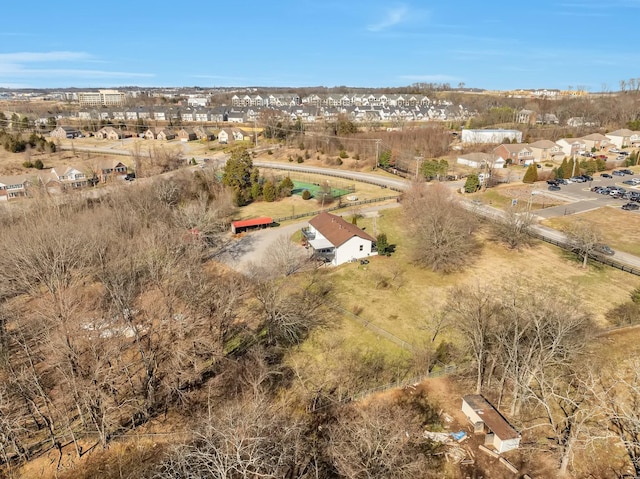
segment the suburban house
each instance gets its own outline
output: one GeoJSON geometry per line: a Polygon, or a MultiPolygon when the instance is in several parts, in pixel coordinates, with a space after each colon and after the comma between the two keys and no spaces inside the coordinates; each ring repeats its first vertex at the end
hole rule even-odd
{"type": "Polygon", "coordinates": [[[534,157],[533,152],[528,145],[518,144],[501,144],[493,150],[494,154],[503,158],[507,161],[511,160],[512,164],[519,165],[528,165],[534,162],[534,157]]]}
{"type": "Polygon", "coordinates": [[[591,127],[598,126],[598,122],[593,120],[587,119],[583,117],[572,117],[567,120],[567,125],[571,127],[591,127]]]}
{"type": "Polygon", "coordinates": [[[310,220],[308,228],[303,229],[302,233],[308,245],[312,248],[314,257],[321,259],[336,266],[345,263],[377,254],[375,239],[356,226],[345,221],[342,217],[325,212],[322,213],[310,220]]]}
{"type": "Polygon", "coordinates": [[[461,141],[464,143],[490,143],[499,144],[507,141],[521,143],[522,141],[522,132],[518,130],[496,129],[483,129],[479,130],[469,129],[462,129],[461,141]]]}
{"type": "Polygon", "coordinates": [[[474,152],[458,155],[456,162],[463,165],[469,166],[473,168],[484,168],[485,166],[489,168],[504,168],[506,162],[502,157],[492,153],[474,152]]]}
{"type": "Polygon", "coordinates": [[[99,182],[106,182],[112,179],[123,179],[127,174],[127,167],[121,162],[117,160],[108,160],[99,163],[95,165],[94,169],[94,173],[99,182]]]}
{"type": "Polygon", "coordinates": [[[536,116],[536,124],[559,124],[559,120],[555,114],[551,113],[544,113],[536,116]]]}
{"type": "Polygon", "coordinates": [[[564,153],[561,147],[552,141],[548,140],[540,140],[535,142],[527,145],[531,150],[533,155],[534,161],[539,162],[553,161],[557,157],[564,156],[564,153]]]}
{"type": "Polygon", "coordinates": [[[77,129],[72,127],[66,126],[60,126],[51,131],[50,136],[53,138],[71,139],[76,138],[81,136],[81,132],[77,129]]]}
{"type": "Polygon", "coordinates": [[[193,130],[196,135],[197,139],[202,140],[214,140],[215,138],[215,134],[204,127],[202,126],[198,126],[193,129],[193,130]]]}
{"type": "Polygon", "coordinates": [[[557,141],[556,140],[556,144],[560,146],[565,156],[572,156],[578,154],[582,151],[586,151],[587,147],[586,142],[581,139],[577,138],[564,138],[557,141]]]}
{"type": "Polygon", "coordinates": [[[531,110],[523,109],[518,112],[517,115],[516,119],[517,123],[527,124],[531,124],[535,123],[536,117],[537,115],[535,111],[531,110]]]}
{"type": "Polygon", "coordinates": [[[170,129],[163,128],[156,133],[156,139],[161,140],[171,140],[176,138],[176,135],[174,131],[170,129]]]}
{"type": "Polygon", "coordinates": [[[192,141],[196,140],[198,138],[197,135],[194,130],[193,130],[189,128],[182,128],[182,129],[178,131],[178,137],[182,142],[192,141]]]}
{"type": "Polygon", "coordinates": [[[640,134],[631,130],[627,129],[620,129],[609,133],[605,135],[610,141],[614,145],[618,148],[630,147],[635,143],[640,143],[640,134]]]}
{"type": "Polygon", "coordinates": [[[241,141],[249,137],[248,136],[247,133],[242,130],[238,128],[226,128],[221,130],[218,134],[218,139],[219,143],[223,143],[225,144],[231,141],[241,141]]]}
{"type": "Polygon", "coordinates": [[[143,137],[146,139],[156,139],[156,133],[154,129],[150,128],[144,132],[143,137]]]}
{"type": "Polygon", "coordinates": [[[591,151],[592,148],[594,148],[598,151],[603,150],[611,146],[611,142],[606,136],[599,133],[594,133],[580,138],[584,141],[587,151],[591,151]]]}
{"type": "Polygon", "coordinates": [[[20,197],[27,196],[27,190],[30,185],[30,181],[26,175],[21,175],[17,176],[0,176],[0,201],[6,201],[20,197]]]}
{"type": "Polygon", "coordinates": [[[96,139],[100,139],[117,140],[122,138],[123,136],[121,132],[112,127],[104,127],[99,130],[94,135],[96,139]]]}
{"type": "Polygon", "coordinates": [[[89,185],[89,179],[85,173],[73,167],[55,167],[50,170],[49,175],[40,178],[47,189],[58,189],[62,190],[67,189],[76,189],[85,187],[89,185]]]}
{"type": "Polygon", "coordinates": [[[462,402],[462,410],[468,419],[474,426],[474,432],[479,433],[486,433],[485,444],[493,447],[499,454],[519,447],[521,436],[515,429],[482,395],[475,394],[464,396],[462,402]]]}

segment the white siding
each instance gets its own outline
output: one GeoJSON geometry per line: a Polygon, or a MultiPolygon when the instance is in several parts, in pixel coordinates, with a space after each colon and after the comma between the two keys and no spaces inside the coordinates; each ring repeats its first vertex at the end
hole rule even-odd
{"type": "Polygon", "coordinates": [[[467,402],[463,400],[462,409],[463,412],[472,424],[475,424],[479,422],[483,422],[482,418],[478,415],[475,411],[467,402]]]}
{"type": "Polygon", "coordinates": [[[377,252],[371,252],[372,246],[371,241],[358,237],[353,237],[336,249],[336,253],[333,262],[334,265],[339,265],[350,261],[354,259],[358,259],[365,258],[372,255],[377,255],[377,252]]]}
{"type": "Polygon", "coordinates": [[[494,434],[493,445],[498,452],[501,453],[511,450],[516,449],[519,447],[520,438],[510,439],[502,441],[498,436],[494,434]]]}

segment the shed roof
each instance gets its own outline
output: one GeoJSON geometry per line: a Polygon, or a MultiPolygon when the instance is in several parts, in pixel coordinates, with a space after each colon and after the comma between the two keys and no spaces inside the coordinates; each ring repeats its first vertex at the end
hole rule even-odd
{"type": "Polygon", "coordinates": [[[232,222],[232,225],[236,228],[256,226],[267,225],[273,223],[273,219],[270,217],[261,217],[245,220],[240,220],[232,222]]]}
{"type": "Polygon", "coordinates": [[[467,395],[462,398],[482,419],[486,426],[497,436],[502,440],[513,439],[519,438],[521,436],[500,413],[481,395],[467,395]]]}
{"type": "Polygon", "coordinates": [[[322,212],[317,216],[308,222],[312,226],[326,238],[333,246],[338,247],[350,239],[355,236],[374,242],[377,241],[355,225],[349,223],[339,216],[330,214],[326,212],[322,212]]]}

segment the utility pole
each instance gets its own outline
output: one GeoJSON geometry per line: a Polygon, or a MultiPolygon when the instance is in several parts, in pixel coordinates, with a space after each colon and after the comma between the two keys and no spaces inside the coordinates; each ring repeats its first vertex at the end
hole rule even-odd
{"type": "Polygon", "coordinates": [[[376,139],[375,142],[376,151],[375,158],[375,162],[374,169],[376,169],[379,163],[379,146],[381,141],[380,139],[376,139]]]}

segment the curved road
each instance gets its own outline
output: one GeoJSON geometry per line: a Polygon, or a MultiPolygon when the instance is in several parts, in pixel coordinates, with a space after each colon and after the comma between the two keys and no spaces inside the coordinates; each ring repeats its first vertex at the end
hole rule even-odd
{"type": "MultiPolygon", "coordinates": [[[[409,182],[399,178],[390,178],[371,173],[366,173],[319,167],[285,164],[276,162],[254,161],[254,165],[263,168],[267,168],[318,174],[344,178],[390,188],[400,192],[410,187],[409,182]]],[[[553,242],[569,244],[567,237],[560,231],[541,225],[535,225],[531,228],[538,235],[553,242]]],[[[504,215],[504,211],[485,205],[474,205],[469,201],[464,201],[468,208],[480,215],[493,219],[501,219],[504,215]]],[[[640,257],[617,250],[611,261],[640,271],[640,257]]],[[[131,152],[127,150],[107,148],[74,147],[75,151],[88,151],[127,156],[131,156],[131,152]]],[[[210,157],[219,165],[223,165],[230,155],[219,153],[210,157]]],[[[62,149],[72,150],[71,146],[63,145],[62,149]]],[[[201,160],[203,157],[195,157],[201,160]]]]}

